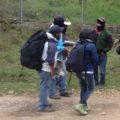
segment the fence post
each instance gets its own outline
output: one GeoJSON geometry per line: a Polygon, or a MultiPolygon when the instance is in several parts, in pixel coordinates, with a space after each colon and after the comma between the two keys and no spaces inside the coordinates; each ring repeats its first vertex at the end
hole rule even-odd
{"type": "Polygon", "coordinates": [[[23,0],[20,0],[20,19],[22,25],[23,19],[23,0]]]}
{"type": "Polygon", "coordinates": [[[80,20],[83,25],[84,22],[84,18],[85,6],[86,0],[80,0],[81,11],[80,20]]]}

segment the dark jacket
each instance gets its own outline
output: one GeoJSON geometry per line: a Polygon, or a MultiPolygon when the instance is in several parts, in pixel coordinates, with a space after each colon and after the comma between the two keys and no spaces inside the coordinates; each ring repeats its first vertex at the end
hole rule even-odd
{"type": "Polygon", "coordinates": [[[103,30],[97,37],[96,45],[98,53],[101,53],[102,52],[106,53],[111,50],[113,45],[112,36],[107,30],[103,30]]]}
{"type": "Polygon", "coordinates": [[[97,50],[95,44],[92,42],[93,41],[88,39],[86,43],[84,43],[85,45],[85,51],[84,55],[85,53],[84,57],[85,71],[93,71],[94,69],[94,68],[98,62],[98,57],[97,50]]]}

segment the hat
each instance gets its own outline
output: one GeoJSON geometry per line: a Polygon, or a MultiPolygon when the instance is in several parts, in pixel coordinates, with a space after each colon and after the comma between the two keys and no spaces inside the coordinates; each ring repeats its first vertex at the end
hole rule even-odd
{"type": "Polygon", "coordinates": [[[97,21],[98,24],[102,26],[105,26],[105,21],[106,23],[105,18],[98,18],[97,21]]]}
{"type": "Polygon", "coordinates": [[[59,33],[63,31],[63,29],[57,25],[55,25],[49,28],[49,33],[54,34],[59,33]]]}
{"type": "Polygon", "coordinates": [[[70,21],[66,21],[66,19],[62,16],[55,16],[54,19],[54,23],[53,21],[54,25],[57,25],[61,27],[66,26],[72,25],[71,24],[71,22],[70,21]]]}

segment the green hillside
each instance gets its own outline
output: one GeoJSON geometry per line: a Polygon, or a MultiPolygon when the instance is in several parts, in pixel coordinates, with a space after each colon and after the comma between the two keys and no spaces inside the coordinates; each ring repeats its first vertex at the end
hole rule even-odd
{"type": "MultiPolygon", "coordinates": [[[[0,66],[1,64],[0,71],[0,91],[2,92],[6,92],[11,91],[16,94],[26,92],[33,92],[38,91],[39,82],[39,78],[36,71],[31,70],[24,68],[23,70],[20,64],[19,55],[20,57],[19,51],[21,46],[33,32],[37,30],[37,29],[33,27],[29,28],[25,27],[17,26],[10,25],[9,22],[7,23],[0,23],[0,66]]],[[[24,3],[24,15],[25,19],[33,19],[41,21],[45,21],[49,24],[52,20],[54,15],[57,14],[62,14],[64,15],[74,23],[68,32],[68,34],[70,38],[75,40],[78,38],[80,21],[80,8],[79,1],[77,0],[25,0],[24,3]]],[[[116,23],[116,25],[120,24],[120,11],[119,7],[120,5],[120,1],[118,0],[87,0],[85,18],[85,23],[90,24],[94,24],[96,19],[100,16],[102,16],[106,18],[108,22],[108,24],[115,25],[116,23]]],[[[116,46],[114,46],[112,50],[113,51],[110,51],[108,55],[107,74],[107,87],[111,88],[115,88],[119,89],[120,87],[120,56],[117,55],[115,51],[116,46]]],[[[2,4],[0,4],[0,18],[3,19],[7,20],[19,17],[18,10],[19,12],[18,6],[19,8],[19,2],[15,0],[1,0],[2,4]],[[6,3],[3,2],[6,1],[6,3]]],[[[78,82],[75,76],[73,76],[71,83],[69,87],[79,88],[78,83],[78,82]]],[[[43,23],[42,24],[45,28],[49,28],[48,27],[43,25],[47,25],[43,23]]]]}
{"type": "MultiPolygon", "coordinates": [[[[53,16],[57,14],[62,14],[66,16],[74,23],[76,22],[80,22],[80,15],[81,9],[80,4],[80,0],[41,0],[23,0],[23,15],[25,19],[32,19],[46,21],[50,21],[53,16]]],[[[120,1],[118,0],[86,0],[85,13],[85,18],[84,22],[88,24],[94,24],[96,19],[97,18],[101,16],[105,17],[107,20],[109,25],[110,24],[119,24],[120,26],[120,21],[119,23],[120,18],[119,13],[120,15],[120,8],[119,10],[120,5],[120,1]]],[[[19,18],[20,16],[20,0],[19,1],[13,0],[1,0],[0,15],[1,13],[3,17],[4,16],[8,18],[19,18]]]]}

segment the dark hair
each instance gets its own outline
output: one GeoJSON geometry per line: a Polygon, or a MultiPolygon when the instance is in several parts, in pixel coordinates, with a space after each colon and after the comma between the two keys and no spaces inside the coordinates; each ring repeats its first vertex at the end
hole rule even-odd
{"type": "Polygon", "coordinates": [[[94,40],[94,39],[96,35],[96,31],[93,29],[89,29],[91,28],[87,29],[89,28],[85,29],[84,29],[80,32],[79,37],[79,39],[84,39],[82,40],[89,39],[94,40]]]}
{"type": "Polygon", "coordinates": [[[63,31],[63,29],[57,25],[55,25],[49,28],[49,33],[53,34],[51,35],[56,35],[56,33],[59,33],[63,31]]]}

